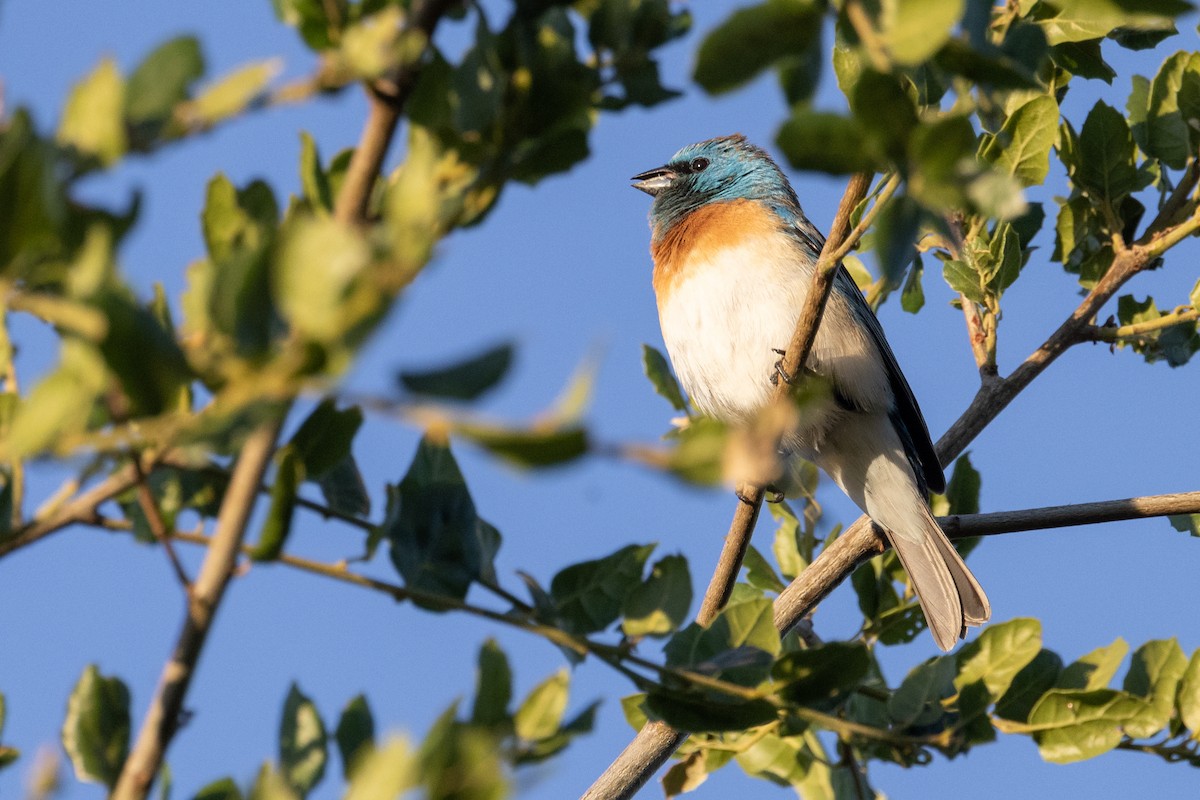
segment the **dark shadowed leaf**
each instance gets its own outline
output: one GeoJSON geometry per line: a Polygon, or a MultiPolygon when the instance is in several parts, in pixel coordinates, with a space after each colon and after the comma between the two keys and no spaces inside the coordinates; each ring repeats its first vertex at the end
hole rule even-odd
{"type": "Polygon", "coordinates": [[[1078,167],[1074,174],[1076,181],[1098,201],[1110,203],[1114,209],[1122,198],[1136,187],[1137,173],[1134,161],[1134,143],[1124,116],[1119,111],[1099,100],[1086,118],[1079,137],[1078,167]]]}
{"type": "Polygon", "coordinates": [[[656,392],[670,403],[675,410],[687,412],[687,403],[677,381],[671,372],[667,360],[659,350],[647,344],[643,344],[643,367],[656,392]]]}
{"type": "Polygon", "coordinates": [[[169,120],[176,104],[186,99],[191,85],[203,75],[205,66],[198,41],[193,36],[182,36],[163,43],[146,56],[131,75],[126,89],[125,112],[129,121],[135,125],[143,123],[162,123],[169,120]]]}
{"type": "Polygon", "coordinates": [[[767,700],[740,700],[732,698],[721,701],[715,701],[705,695],[659,690],[650,692],[646,697],[645,706],[654,717],[678,729],[693,732],[739,731],[774,721],[778,715],[778,710],[767,700]]]}
{"type": "Polygon", "coordinates": [[[1053,651],[1043,649],[1015,675],[1008,689],[995,704],[995,712],[998,717],[1018,722],[1025,722],[1038,699],[1055,684],[1063,665],[1061,657],[1053,651]]]}
{"type": "Polygon", "coordinates": [[[335,732],[335,738],[342,763],[343,777],[349,781],[362,762],[374,748],[375,730],[374,719],[365,695],[359,694],[350,700],[341,712],[335,732]]]}
{"type": "Polygon", "coordinates": [[[296,451],[304,467],[305,477],[311,480],[318,480],[351,455],[351,444],[363,420],[362,410],[356,406],[338,410],[334,398],[325,398],[308,416],[293,435],[289,443],[296,451]]]}
{"type": "Polygon", "coordinates": [[[759,597],[739,602],[734,597],[707,628],[693,622],[670,639],[664,649],[667,665],[699,672],[744,686],[753,686],[766,678],[770,671],[772,659],[780,650],[779,634],[774,626],[771,601],[759,597]]]}
{"type": "Polygon", "coordinates": [[[464,480],[451,451],[446,444],[425,435],[421,441],[408,472],[399,485],[388,487],[388,505],[381,531],[391,544],[391,559],[409,587],[459,598],[464,597],[471,582],[492,569],[490,559],[496,545],[478,515],[464,480]]]}
{"type": "Polygon", "coordinates": [[[126,686],[119,678],[102,676],[95,665],[88,665],[68,698],[66,716],[61,733],[63,746],[74,767],[77,778],[82,781],[102,783],[111,789],[115,786],[128,752],[131,722],[129,709],[130,697],[126,686]]]}
{"type": "Polygon", "coordinates": [[[401,371],[397,377],[405,388],[415,393],[431,396],[461,400],[473,400],[495,385],[504,377],[511,365],[514,349],[512,343],[503,343],[455,364],[427,371],[401,371]]]}
{"type": "Polygon", "coordinates": [[[875,170],[883,165],[883,160],[870,141],[865,130],[856,120],[836,114],[796,108],[780,130],[776,142],[792,166],[797,169],[818,171],[833,174],[847,174],[875,170]]]}
{"type": "Polygon", "coordinates": [[[956,664],[954,656],[938,656],[915,667],[887,701],[887,712],[892,721],[901,726],[923,726],[935,724],[944,714],[942,701],[956,693],[954,682],[956,671],[956,664]]]}
{"type": "Polygon", "coordinates": [[[587,430],[579,425],[569,425],[562,427],[555,425],[543,426],[536,424],[528,428],[518,428],[472,423],[459,423],[454,429],[456,433],[467,438],[496,455],[520,467],[532,468],[554,466],[576,460],[588,452],[589,440],[587,430]]]}
{"type": "Polygon", "coordinates": [[[787,700],[800,705],[830,707],[843,699],[866,679],[871,670],[872,658],[866,646],[861,643],[828,642],[822,645],[785,654],[772,667],[772,677],[776,682],[785,684],[780,692],[787,700]]]}
{"type": "Polygon", "coordinates": [[[551,581],[550,594],[566,629],[574,633],[585,634],[603,630],[617,619],[629,594],[640,585],[644,564],[656,545],[629,545],[606,557],[569,566],[557,573],[551,581]]]}
{"type": "Polygon", "coordinates": [[[698,52],[694,78],[708,93],[719,93],[735,88],[786,56],[803,55],[819,38],[820,21],[823,9],[821,4],[812,0],[766,0],[760,4],[738,10],[705,37],[698,52]]]}
{"type": "Polygon", "coordinates": [[[198,791],[193,800],[243,800],[243,794],[232,778],[226,777],[206,785],[198,791]]]}
{"type": "Polygon", "coordinates": [[[510,717],[508,708],[512,695],[512,672],[506,655],[494,639],[488,639],[480,649],[477,664],[475,697],[472,712],[471,721],[480,725],[493,726],[507,723],[510,717]]]}

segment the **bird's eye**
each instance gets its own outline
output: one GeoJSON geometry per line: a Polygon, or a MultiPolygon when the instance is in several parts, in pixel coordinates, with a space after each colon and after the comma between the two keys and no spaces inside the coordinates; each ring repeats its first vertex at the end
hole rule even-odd
{"type": "Polygon", "coordinates": [[[703,157],[699,157],[692,160],[689,164],[693,172],[701,172],[709,166],[709,160],[703,157]]]}

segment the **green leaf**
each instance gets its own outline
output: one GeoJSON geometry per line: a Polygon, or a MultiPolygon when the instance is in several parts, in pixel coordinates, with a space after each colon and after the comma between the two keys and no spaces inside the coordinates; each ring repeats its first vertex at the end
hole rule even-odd
{"type": "Polygon", "coordinates": [[[341,759],[344,778],[351,782],[363,766],[364,762],[371,757],[374,750],[375,727],[374,719],[365,695],[359,694],[350,700],[341,712],[335,732],[335,738],[341,759]]]}
{"type": "Polygon", "coordinates": [[[956,460],[942,503],[936,496],[933,502],[936,516],[980,513],[979,496],[981,488],[981,477],[970,461],[969,453],[965,453],[956,460]]]}
{"type": "Polygon", "coordinates": [[[249,104],[260,96],[274,77],[281,71],[281,62],[277,59],[270,59],[241,66],[204,88],[190,105],[189,111],[200,124],[210,126],[243,112],[249,104]]]}
{"type": "Polygon", "coordinates": [[[473,581],[493,570],[491,560],[499,540],[493,541],[494,530],[479,518],[464,479],[448,446],[425,435],[421,440],[409,470],[399,485],[388,487],[388,507],[380,529],[391,544],[391,559],[409,587],[462,599],[473,581]]]}
{"type": "Polygon", "coordinates": [[[62,115],[56,138],[59,143],[74,150],[85,159],[94,159],[101,166],[110,166],[124,155],[128,146],[124,123],[125,84],[112,58],[104,58],[91,74],[73,87],[62,115]]]}
{"type": "MultiPolygon", "coordinates": [[[[694,622],[670,639],[664,648],[667,665],[692,670],[745,686],[753,686],[765,679],[771,668],[772,657],[780,651],[780,638],[773,622],[772,602],[760,597],[740,602],[731,601],[706,628],[694,622]]],[[[727,697],[722,695],[720,699],[726,701],[727,697]]]]}
{"type": "Polygon", "coordinates": [[[1054,686],[1062,670],[1062,659],[1053,651],[1042,649],[1032,660],[1015,675],[1008,689],[996,703],[995,714],[1002,718],[1018,722],[1026,722],[1033,707],[1044,693],[1054,686]]]}
{"type": "Polygon", "coordinates": [[[963,260],[952,259],[943,263],[943,277],[952,290],[963,294],[968,300],[981,304],[985,302],[985,297],[981,284],[981,277],[973,265],[963,260]]]}
{"type": "Polygon", "coordinates": [[[514,729],[517,736],[525,741],[535,741],[549,737],[558,731],[567,704],[569,685],[569,673],[564,668],[534,688],[518,707],[513,718],[514,729]]]}
{"type": "Polygon", "coordinates": [[[680,429],[675,437],[676,447],[668,454],[665,466],[675,475],[686,481],[703,485],[716,485],[722,480],[728,429],[723,423],[709,417],[699,417],[691,420],[684,428],[680,429]]]}
{"type": "Polygon", "coordinates": [[[912,131],[920,122],[912,99],[896,76],[864,69],[849,99],[852,111],[866,134],[869,141],[874,142],[879,151],[885,152],[893,159],[901,161],[912,131]]]}
{"type": "Polygon", "coordinates": [[[1021,106],[1007,118],[1000,131],[993,136],[987,137],[980,153],[982,159],[993,164],[1002,171],[1017,178],[1024,187],[1039,185],[1045,180],[1049,170],[1049,153],[1057,137],[1059,114],[1058,104],[1052,97],[1038,96],[1021,106]]]}
{"type": "Polygon", "coordinates": [[[456,707],[452,705],[434,724],[427,735],[420,752],[420,779],[426,791],[421,796],[434,800],[501,800],[509,796],[506,777],[507,773],[500,760],[501,744],[491,730],[461,723],[455,719],[456,707]]]}
{"type": "MultiPolygon", "coordinates": [[[[800,521],[787,503],[767,504],[772,516],[779,524],[773,541],[772,550],[782,575],[789,580],[794,579],[808,564],[808,560],[800,550],[800,521]]],[[[815,489],[815,481],[812,488],[815,489]]]]}
{"type": "Polygon", "coordinates": [[[822,4],[809,0],[766,0],[757,5],[737,10],[719,26],[706,36],[698,51],[694,79],[707,92],[714,94],[731,90],[750,80],[765,69],[788,56],[802,55],[817,41],[823,9],[822,4]]]}
{"type": "Polygon", "coordinates": [[[696,789],[707,780],[708,772],[705,766],[704,751],[697,750],[681,761],[669,768],[661,779],[664,795],[668,800],[696,789]]]}
{"type": "Polygon", "coordinates": [[[907,195],[895,198],[885,206],[876,223],[875,236],[875,248],[880,264],[880,274],[892,287],[898,284],[906,269],[917,253],[916,242],[923,216],[922,207],[912,198],[907,195]]]}
{"type": "Polygon", "coordinates": [[[126,88],[125,115],[132,124],[162,124],[169,121],[177,104],[187,99],[190,86],[203,75],[205,67],[199,43],[194,36],[181,36],[162,43],[146,56],[131,75],[126,88]]]}
{"type": "Polygon", "coordinates": [[[627,637],[666,635],[679,628],[686,620],[692,599],[692,584],[686,558],[681,555],[671,555],[663,558],[654,564],[646,581],[637,586],[626,595],[622,608],[622,630],[627,637]]]}
{"type": "Polygon", "coordinates": [[[646,697],[645,693],[638,693],[626,696],[621,699],[622,712],[626,720],[635,731],[640,731],[648,720],[646,713],[643,707],[646,697]]]}
{"type": "Polygon", "coordinates": [[[640,585],[644,565],[655,545],[629,545],[604,558],[583,562],[566,567],[555,575],[551,582],[550,594],[567,631],[577,634],[585,634],[604,630],[617,619],[629,595],[640,585]]]}
{"type": "Polygon", "coordinates": [[[656,690],[646,696],[645,707],[656,718],[679,730],[685,730],[693,733],[739,731],[773,722],[779,716],[776,707],[766,700],[742,700],[725,698],[721,701],[715,701],[708,696],[661,690],[656,690]]]}
{"type": "Polygon", "coordinates": [[[776,683],[784,684],[780,692],[785,699],[799,705],[832,708],[867,679],[874,662],[868,648],[861,642],[828,642],[821,645],[784,654],[772,667],[772,677],[776,683]]]}
{"type": "Polygon", "coordinates": [[[279,757],[280,771],[285,783],[303,798],[323,779],[327,761],[327,734],[323,723],[313,702],[301,692],[296,684],[292,683],[284,704],[279,735],[279,757]]]}
{"type": "Polygon", "coordinates": [[[313,209],[319,212],[331,212],[333,208],[333,196],[328,176],[322,168],[320,157],[315,140],[307,131],[301,131],[300,177],[304,195],[313,209]]]}
{"type": "Polygon", "coordinates": [[[344,800],[376,800],[398,797],[418,783],[418,764],[407,741],[403,738],[393,737],[368,753],[361,759],[347,788],[344,800]]]}
{"type": "Polygon", "coordinates": [[[816,111],[801,107],[794,109],[780,130],[775,141],[794,169],[818,171],[833,174],[848,174],[858,172],[872,172],[883,166],[883,160],[865,129],[857,120],[836,114],[816,111]]]}
{"type": "Polygon", "coordinates": [[[305,478],[303,462],[291,445],[280,448],[275,454],[276,472],[271,490],[270,505],[258,542],[251,553],[251,558],[256,561],[273,561],[279,558],[290,533],[296,505],[298,488],[305,478]]]}
{"type": "Polygon", "coordinates": [[[918,727],[935,724],[944,715],[942,702],[955,694],[956,659],[952,656],[938,656],[915,667],[887,701],[888,716],[896,725],[918,727]]]}
{"type": "Polygon", "coordinates": [[[129,710],[130,696],[126,686],[119,678],[102,676],[95,665],[88,665],[68,698],[67,713],[61,733],[63,746],[74,767],[77,778],[82,781],[102,783],[111,789],[115,786],[128,753],[131,721],[129,710]]]}
{"type": "Polygon", "coordinates": [[[75,339],[65,339],[62,344],[61,364],[41,380],[17,406],[6,441],[0,443],[9,458],[38,453],[54,447],[62,437],[82,432],[87,426],[97,400],[106,387],[107,377],[103,361],[90,345],[75,339]]]}
{"type": "Polygon", "coordinates": [[[1177,706],[1181,722],[1195,735],[1200,729],[1200,649],[1193,652],[1186,669],[1180,681],[1177,699],[1177,706]]]}
{"type": "Polygon", "coordinates": [[[1172,168],[1179,169],[1184,167],[1191,152],[1188,124],[1180,110],[1179,97],[1185,74],[1200,69],[1200,54],[1178,52],[1166,59],[1150,85],[1145,116],[1145,132],[1140,143],[1148,155],[1160,159],[1172,168]]]}
{"type": "Polygon", "coordinates": [[[1188,665],[1188,661],[1176,639],[1149,641],[1134,651],[1123,687],[1126,692],[1144,698],[1147,702],[1147,710],[1125,723],[1125,733],[1134,738],[1147,738],[1156,734],[1168,724],[1174,710],[1177,690],[1188,665]]]}
{"type": "Polygon", "coordinates": [[[232,778],[226,777],[206,785],[198,791],[193,800],[243,800],[243,794],[232,778]]]}
{"type": "Polygon", "coordinates": [[[512,672],[506,655],[494,639],[488,639],[480,649],[476,677],[476,690],[471,720],[474,723],[486,726],[495,726],[507,723],[510,718],[508,707],[512,697],[512,672]]]}
{"type": "Polygon", "coordinates": [[[748,545],[742,565],[746,572],[746,582],[753,587],[765,591],[778,593],[783,591],[786,586],[765,556],[752,545],[748,545]]]}
{"type": "Polygon", "coordinates": [[[1054,0],[1040,4],[1036,18],[1052,45],[1064,42],[1083,41],[1106,36],[1116,29],[1125,27],[1147,30],[1166,30],[1173,27],[1173,17],[1190,9],[1190,5],[1182,0],[1054,0]]]}
{"type": "Polygon", "coordinates": [[[1124,736],[1124,725],[1146,710],[1146,702],[1123,692],[1107,689],[1088,691],[1076,691],[1055,689],[1046,693],[1031,712],[1029,722],[1041,754],[1047,761],[1060,764],[1071,763],[1095,757],[1115,748],[1124,736]]]}
{"type": "Polygon", "coordinates": [[[964,9],[964,0],[884,0],[882,4],[882,29],[880,33],[883,44],[894,62],[901,65],[912,66],[926,60],[941,48],[949,38],[964,9]]]}
{"type": "Polygon", "coordinates": [[[671,372],[667,361],[660,351],[649,345],[643,343],[643,367],[657,394],[667,400],[675,410],[688,412],[688,405],[677,381],[671,372]]]}
{"type": "Polygon", "coordinates": [[[555,466],[575,460],[586,454],[589,449],[589,437],[586,429],[578,425],[559,426],[551,421],[549,425],[535,424],[528,428],[515,428],[497,425],[474,423],[456,423],[453,428],[454,432],[471,440],[496,455],[520,467],[531,468],[555,466]]]}
{"type": "Polygon", "coordinates": [[[363,421],[362,411],[357,405],[339,410],[336,406],[336,398],[327,398],[317,405],[292,436],[289,443],[302,463],[304,475],[307,479],[318,479],[328,473],[350,456],[352,442],[363,421]]]}
{"type": "Polygon", "coordinates": [[[319,478],[318,482],[325,500],[332,510],[339,513],[363,517],[369,515],[371,506],[370,499],[361,472],[352,456],[347,456],[319,478]]]}
{"type": "Polygon", "coordinates": [[[916,314],[922,309],[925,303],[925,297],[922,284],[923,268],[922,261],[918,253],[914,260],[914,264],[909,271],[901,293],[901,307],[906,313],[916,314]]]}
{"type": "Polygon", "coordinates": [[[1075,689],[1087,691],[1106,688],[1129,650],[1129,644],[1123,639],[1119,637],[1109,645],[1098,648],[1083,656],[1065,668],[1060,675],[1055,685],[1059,689],[1075,689]]]}
{"type": "Polygon", "coordinates": [[[961,690],[973,683],[980,682],[985,686],[991,699],[997,699],[1008,691],[1016,675],[1030,663],[1041,651],[1042,633],[1040,620],[1029,618],[1020,618],[987,627],[979,637],[958,651],[955,657],[958,665],[958,674],[954,680],[955,685],[961,690]]]}
{"type": "Polygon", "coordinates": [[[278,209],[270,188],[262,182],[253,182],[244,189],[238,191],[224,175],[218,174],[209,182],[202,219],[205,242],[214,267],[211,272],[194,271],[188,276],[196,279],[192,287],[198,294],[190,302],[204,311],[188,315],[209,322],[219,331],[233,337],[240,350],[247,355],[259,355],[269,346],[276,315],[270,292],[269,253],[275,238],[278,221],[278,209]]]}
{"type": "Polygon", "coordinates": [[[293,788],[270,762],[265,762],[261,767],[248,794],[248,800],[300,800],[302,796],[293,788]]]}
{"type": "Polygon", "coordinates": [[[407,390],[427,396],[460,400],[474,400],[501,381],[510,369],[514,352],[514,344],[506,342],[492,347],[478,354],[448,366],[425,371],[403,371],[398,374],[398,380],[407,390]]]}
{"type": "Polygon", "coordinates": [[[371,248],[362,232],[328,217],[297,217],[283,229],[279,248],[272,261],[272,288],[280,310],[293,329],[311,340],[325,344],[335,344],[359,329],[378,307],[377,291],[363,285],[363,275],[372,260],[371,248]]]}
{"type": "Polygon", "coordinates": [[[1172,527],[1177,531],[1187,533],[1193,536],[1200,536],[1200,514],[1185,514],[1183,515],[1170,515],[1168,519],[1172,527]]]}
{"type": "Polygon", "coordinates": [[[1074,175],[1076,182],[1091,194],[1095,200],[1107,203],[1115,210],[1121,199],[1135,189],[1137,184],[1137,170],[1134,161],[1134,145],[1131,133],[1123,115],[1102,101],[1098,101],[1087,117],[1079,137],[1078,165],[1074,175]]]}
{"type": "Polygon", "coordinates": [[[1051,56],[1056,66],[1074,75],[1087,79],[1099,79],[1110,85],[1118,73],[1103,59],[1101,48],[1101,38],[1076,42],[1064,42],[1051,48],[1051,56]]]}

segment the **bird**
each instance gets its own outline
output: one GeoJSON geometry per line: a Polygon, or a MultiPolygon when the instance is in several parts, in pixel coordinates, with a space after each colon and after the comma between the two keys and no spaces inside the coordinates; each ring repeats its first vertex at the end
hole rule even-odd
{"type": "MultiPolygon", "coordinates": [[[[682,147],[665,165],[634,175],[631,185],[654,198],[649,213],[654,288],[663,340],[678,380],[699,412],[731,425],[749,425],[768,405],[781,370],[779,358],[795,329],[825,239],[803,212],[796,193],[774,159],[739,133],[682,147]]],[[[928,491],[944,492],[945,478],[922,413],[871,308],[843,265],[839,265],[803,377],[823,390],[809,392],[780,441],[779,453],[786,464],[800,458],[816,464],[881,528],[907,571],[935,643],[946,652],[972,627],[990,619],[990,604],[981,586],[935,520],[928,505],[928,491]]]]}

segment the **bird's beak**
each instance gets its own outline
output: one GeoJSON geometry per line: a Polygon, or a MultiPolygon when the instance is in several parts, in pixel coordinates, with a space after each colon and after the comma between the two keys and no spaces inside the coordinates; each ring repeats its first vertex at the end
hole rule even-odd
{"type": "Polygon", "coordinates": [[[678,175],[667,167],[660,167],[632,176],[632,187],[640,190],[652,196],[656,196],[661,190],[669,186],[678,175]]]}

